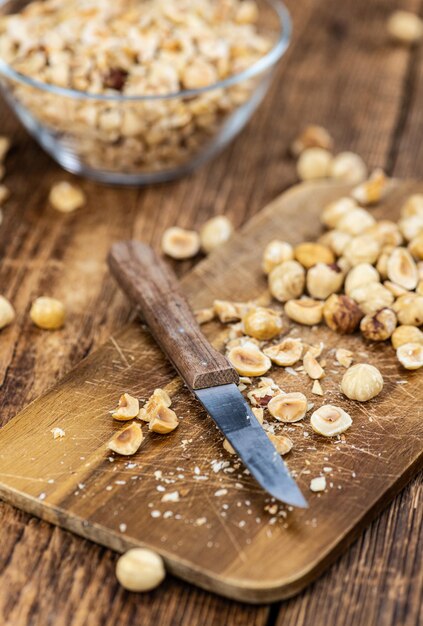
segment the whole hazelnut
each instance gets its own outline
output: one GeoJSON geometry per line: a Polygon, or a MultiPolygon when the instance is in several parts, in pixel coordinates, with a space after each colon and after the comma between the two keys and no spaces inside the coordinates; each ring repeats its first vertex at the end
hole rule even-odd
{"type": "Polygon", "coordinates": [[[324,319],[329,328],[341,334],[350,334],[355,331],[363,316],[363,314],[357,303],[348,296],[344,295],[332,294],[325,303],[323,310],[324,319]]]}

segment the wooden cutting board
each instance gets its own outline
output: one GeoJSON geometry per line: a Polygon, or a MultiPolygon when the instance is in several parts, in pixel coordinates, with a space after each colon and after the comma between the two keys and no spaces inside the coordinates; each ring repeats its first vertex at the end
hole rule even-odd
{"type": "MultiPolygon", "coordinates": [[[[310,504],[309,510],[291,510],[274,504],[246,473],[242,465],[222,449],[222,436],[184,387],[141,324],[133,323],[111,338],[102,348],[85,360],[58,385],[29,406],[0,431],[0,497],[28,512],[120,552],[134,546],[149,546],[163,555],[169,571],[199,586],[236,599],[252,602],[277,600],[295,594],[320,574],[422,466],[422,375],[401,370],[390,345],[364,344],[360,337],[340,337],[325,327],[313,330],[292,325],[292,333],[314,343],[324,341],[327,377],[322,382],[326,397],[312,396],[310,382],[304,374],[276,368],[270,373],[285,391],[303,390],[316,407],[324,403],[342,404],[355,420],[345,437],[329,441],[311,432],[308,416],[302,423],[278,427],[295,442],[287,460],[310,504]],[[105,445],[119,425],[108,415],[123,390],[145,399],[158,386],[169,390],[176,412],[182,419],[179,428],[168,437],[148,433],[141,449],[133,458],[118,458],[106,452],[105,445]],[[386,380],[382,395],[362,405],[349,401],[338,392],[342,369],[334,364],[334,349],[341,346],[353,350],[356,360],[377,364],[386,380]],[[325,474],[328,489],[319,495],[309,490],[310,479],[325,474]],[[51,431],[55,426],[64,429],[65,437],[54,440],[51,431]],[[177,490],[179,502],[172,499],[177,490]]],[[[347,192],[348,188],[326,183],[298,186],[275,200],[227,244],[204,261],[182,282],[193,308],[209,306],[215,297],[243,301],[266,293],[266,282],[260,271],[260,258],[265,244],[276,237],[295,243],[315,238],[321,232],[318,216],[323,205],[347,192]]],[[[397,218],[402,201],[410,192],[423,192],[423,184],[398,182],[383,205],[373,210],[376,217],[397,218]]],[[[218,348],[227,332],[214,321],[203,329],[218,348]]]]}

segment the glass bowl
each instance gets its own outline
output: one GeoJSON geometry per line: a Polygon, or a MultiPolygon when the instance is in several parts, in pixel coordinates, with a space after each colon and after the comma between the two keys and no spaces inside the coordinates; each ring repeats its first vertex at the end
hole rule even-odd
{"type": "MultiPolygon", "coordinates": [[[[25,127],[44,149],[67,171],[110,184],[140,185],[171,180],[187,173],[217,154],[242,130],[264,97],[270,85],[274,68],[288,47],[291,33],[291,20],[286,7],[278,0],[258,0],[259,13],[258,32],[271,37],[272,47],[266,54],[245,70],[210,86],[163,95],[132,96],[110,93],[99,95],[56,86],[39,81],[22,74],[0,59],[0,89],[13,110],[25,127]]],[[[17,12],[30,2],[22,0],[0,0],[0,16],[17,12]]]]}

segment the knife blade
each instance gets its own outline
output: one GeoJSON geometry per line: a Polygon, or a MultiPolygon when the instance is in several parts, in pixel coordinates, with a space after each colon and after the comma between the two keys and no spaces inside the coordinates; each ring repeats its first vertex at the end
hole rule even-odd
{"type": "Polygon", "coordinates": [[[304,508],[307,504],[298,486],[237,387],[239,376],[226,357],[212,347],[199,327],[187,302],[180,290],[176,276],[149,246],[135,241],[123,241],[113,245],[108,258],[110,268],[120,286],[138,308],[155,339],[181,376],[233,447],[252,475],[265,490],[279,500],[291,505],[304,508]]]}

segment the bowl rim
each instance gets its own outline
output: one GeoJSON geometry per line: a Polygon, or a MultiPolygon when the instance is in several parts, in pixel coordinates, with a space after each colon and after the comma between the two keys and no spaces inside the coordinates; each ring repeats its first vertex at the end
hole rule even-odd
{"type": "MultiPolygon", "coordinates": [[[[262,73],[277,63],[282,57],[289,46],[292,33],[292,20],[288,9],[282,0],[262,0],[273,8],[279,21],[279,36],[271,50],[246,69],[225,79],[204,87],[177,91],[164,94],[132,95],[116,94],[96,94],[54,85],[35,79],[16,71],[8,64],[0,58],[0,75],[46,92],[75,99],[84,100],[119,102],[136,102],[166,100],[177,98],[190,98],[218,89],[226,88],[256,76],[262,73]]],[[[0,9],[7,4],[11,0],[0,0],[0,9]]]]}

